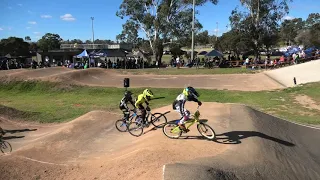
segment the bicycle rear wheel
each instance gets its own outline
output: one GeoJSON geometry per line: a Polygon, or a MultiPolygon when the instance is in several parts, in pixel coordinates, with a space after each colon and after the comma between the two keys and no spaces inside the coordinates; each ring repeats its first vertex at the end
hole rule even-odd
{"type": "Polygon", "coordinates": [[[116,129],[121,132],[126,132],[127,130],[127,125],[123,119],[119,119],[121,120],[117,120],[115,123],[116,129]]]}
{"type": "Polygon", "coordinates": [[[208,125],[203,123],[199,123],[197,126],[197,128],[200,134],[204,137],[211,140],[215,139],[216,135],[215,137],[215,131],[208,125]]]}
{"type": "Polygon", "coordinates": [[[151,122],[155,127],[160,128],[164,126],[167,122],[167,120],[166,116],[160,113],[155,113],[153,114],[152,114],[151,118],[151,122]]]}
{"type": "Polygon", "coordinates": [[[167,123],[169,124],[165,124],[163,127],[163,133],[168,137],[172,139],[177,139],[181,136],[182,132],[177,124],[173,123],[167,123]]]}
{"type": "Polygon", "coordinates": [[[3,142],[0,142],[0,148],[2,153],[10,153],[12,150],[12,148],[9,142],[5,141],[1,141],[3,142]]]}
{"type": "Polygon", "coordinates": [[[128,132],[133,136],[134,136],[138,137],[142,135],[143,131],[143,123],[141,119],[142,118],[136,118],[134,122],[133,120],[127,127],[128,132]]]}

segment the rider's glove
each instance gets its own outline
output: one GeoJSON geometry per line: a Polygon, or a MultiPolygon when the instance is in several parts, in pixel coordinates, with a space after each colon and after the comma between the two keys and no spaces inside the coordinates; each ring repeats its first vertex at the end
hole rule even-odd
{"type": "Polygon", "coordinates": [[[202,102],[200,101],[198,101],[198,105],[201,106],[202,104],[202,102]]]}

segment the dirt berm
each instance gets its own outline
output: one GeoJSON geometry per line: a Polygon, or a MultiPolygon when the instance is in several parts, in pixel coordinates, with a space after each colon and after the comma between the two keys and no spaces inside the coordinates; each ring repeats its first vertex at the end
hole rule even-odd
{"type": "MultiPolygon", "coordinates": [[[[0,126],[8,132],[3,139],[11,143],[13,150],[11,154],[5,155],[0,154],[0,179],[10,180],[41,179],[74,179],[129,180],[133,179],[144,180],[175,179],[173,180],[224,179],[294,179],[301,180],[312,179],[316,180],[320,179],[320,145],[319,141],[320,130],[290,123],[240,105],[213,103],[203,103],[200,109],[202,119],[208,119],[208,123],[212,126],[218,135],[217,142],[205,140],[201,137],[194,126],[191,131],[179,139],[169,139],[162,133],[162,129],[152,129],[152,127],[145,129],[145,134],[137,138],[132,136],[128,133],[120,133],[115,129],[114,122],[122,115],[101,111],[94,111],[67,123],[55,124],[39,124],[6,119],[0,115],[0,126]]],[[[169,121],[180,117],[175,111],[166,115],[169,121]]],[[[171,109],[171,105],[156,109],[152,112],[166,112],[171,109]]],[[[196,103],[188,103],[186,107],[193,113],[196,108],[196,103]]]]}
{"type": "MultiPolygon", "coordinates": [[[[230,107],[229,128],[223,133],[218,134],[216,142],[231,145],[229,150],[220,155],[213,157],[200,158],[180,163],[171,164],[167,164],[164,169],[164,180],[206,180],[210,179],[223,180],[235,180],[239,179],[248,180],[262,180],[267,179],[274,180],[279,179],[283,180],[287,179],[294,180],[305,180],[309,179],[316,180],[320,180],[320,130],[318,129],[299,125],[288,122],[241,105],[234,105],[230,107]]],[[[189,153],[198,153],[196,149],[189,153]]]]}

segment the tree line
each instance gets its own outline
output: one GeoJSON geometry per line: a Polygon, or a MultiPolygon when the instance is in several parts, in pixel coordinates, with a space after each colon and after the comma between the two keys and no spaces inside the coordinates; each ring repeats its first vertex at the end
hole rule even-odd
{"type": "MultiPolygon", "coordinates": [[[[258,0],[240,0],[242,12],[237,7],[232,11],[229,18],[231,30],[225,33],[220,37],[210,36],[208,31],[202,31],[202,24],[195,18],[195,43],[200,45],[211,44],[217,49],[223,51],[231,51],[236,54],[246,51],[251,50],[256,57],[259,56],[261,49],[268,49],[284,44],[292,44],[296,43],[305,45],[306,47],[314,45],[318,47],[320,42],[319,29],[319,13],[311,13],[305,22],[300,18],[282,21],[289,12],[289,7],[288,2],[292,0],[268,0],[264,1],[258,0]]],[[[127,21],[123,25],[123,32],[117,36],[117,40],[129,43],[133,43],[140,48],[153,53],[154,59],[161,62],[164,45],[169,43],[172,44],[170,48],[175,50],[182,47],[191,45],[192,19],[192,0],[177,1],[175,0],[161,0],[157,1],[147,0],[123,0],[116,15],[122,19],[127,17],[127,21]],[[144,32],[146,39],[142,39],[138,37],[138,30],[144,32]]],[[[196,0],[196,7],[209,3],[218,4],[218,0],[196,0]]]]}
{"type": "MultiPolygon", "coordinates": [[[[27,36],[24,38],[14,37],[10,37],[3,39],[0,40],[0,55],[3,56],[9,54],[13,56],[27,56],[32,52],[36,52],[39,50],[46,51],[51,50],[55,50],[60,49],[60,45],[63,44],[81,44],[85,43],[88,44],[92,44],[92,41],[90,40],[83,41],[79,39],[67,40],[63,40],[60,36],[60,35],[52,33],[46,33],[43,37],[36,42],[33,42],[30,37],[31,36],[27,36]]],[[[98,39],[94,40],[95,45],[96,44],[114,44],[115,42],[111,40],[103,40],[98,39]]]]}

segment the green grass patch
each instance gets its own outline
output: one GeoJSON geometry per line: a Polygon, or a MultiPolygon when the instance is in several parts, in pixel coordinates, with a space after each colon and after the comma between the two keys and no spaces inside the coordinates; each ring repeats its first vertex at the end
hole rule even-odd
{"type": "Polygon", "coordinates": [[[192,68],[179,68],[181,69],[173,68],[160,68],[162,69],[152,68],[153,69],[147,68],[149,69],[131,69],[123,70],[121,69],[117,70],[119,73],[124,74],[128,74],[128,73],[136,75],[143,74],[165,75],[203,75],[222,74],[253,74],[259,72],[259,71],[252,70],[243,68],[218,68],[210,69],[198,68],[200,69],[192,68]]]}
{"type": "MultiPolygon", "coordinates": [[[[113,111],[121,113],[118,107],[119,101],[122,97],[124,90],[121,88],[110,88],[66,85],[57,83],[45,82],[23,82],[8,82],[6,83],[0,82],[0,114],[5,114],[28,120],[46,123],[68,121],[76,118],[92,110],[100,110],[113,111]]],[[[307,95],[320,105],[320,83],[312,83],[303,86],[275,91],[246,92],[238,91],[209,90],[199,89],[201,95],[200,100],[207,102],[236,103],[241,103],[286,119],[298,122],[310,124],[320,124],[320,111],[307,108],[296,102],[294,96],[301,94],[307,95]]],[[[157,97],[166,97],[164,98],[151,101],[151,107],[155,108],[171,104],[178,94],[181,93],[181,89],[177,89],[151,88],[157,97]]],[[[142,88],[130,89],[136,96],[144,90],[142,88]]]]}

